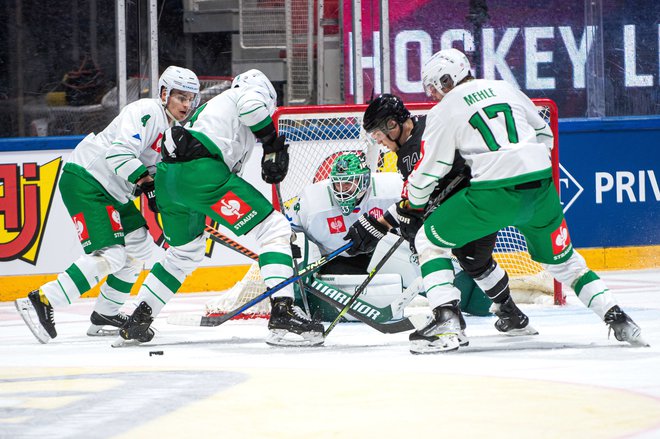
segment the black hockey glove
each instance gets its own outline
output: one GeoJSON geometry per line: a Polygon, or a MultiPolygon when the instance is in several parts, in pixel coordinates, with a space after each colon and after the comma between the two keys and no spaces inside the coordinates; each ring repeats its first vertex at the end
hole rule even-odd
{"type": "Polygon", "coordinates": [[[347,250],[348,255],[355,255],[369,253],[373,252],[380,240],[384,237],[388,230],[386,226],[380,223],[373,217],[365,213],[354,222],[349,229],[347,234],[342,239],[349,240],[353,242],[353,246],[347,250]]]}
{"type": "Polygon", "coordinates": [[[269,153],[268,154],[264,148],[264,154],[261,161],[262,173],[261,171],[262,178],[266,183],[273,184],[277,184],[283,181],[287,174],[289,161],[288,144],[284,144],[282,149],[278,151],[269,153]]]}
{"type": "Polygon", "coordinates": [[[142,183],[137,185],[137,187],[141,193],[142,193],[146,196],[149,208],[152,212],[156,213],[160,212],[156,203],[155,184],[154,180],[147,180],[142,183]]]}
{"type": "Polygon", "coordinates": [[[422,227],[423,223],[424,209],[413,209],[411,208],[408,200],[401,200],[397,205],[396,209],[397,215],[397,219],[399,223],[399,229],[402,237],[407,240],[410,244],[414,246],[415,237],[419,229],[422,227]]]}

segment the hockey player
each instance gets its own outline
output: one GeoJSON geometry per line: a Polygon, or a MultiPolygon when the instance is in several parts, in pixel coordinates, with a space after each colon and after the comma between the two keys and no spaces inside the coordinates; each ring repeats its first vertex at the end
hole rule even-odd
{"type": "MultiPolygon", "coordinates": [[[[361,217],[365,215],[375,220],[381,217],[393,203],[400,198],[402,187],[401,178],[394,172],[372,174],[364,160],[354,153],[348,152],[337,156],[331,166],[330,177],[305,188],[290,213],[293,231],[305,233],[306,237],[317,245],[323,256],[346,244],[344,237],[349,227],[361,217]]],[[[320,273],[366,274],[373,248],[372,251],[353,256],[343,255],[337,257],[322,267],[320,273]]]]}
{"type": "MultiPolygon", "coordinates": [[[[375,222],[401,197],[402,181],[399,175],[392,172],[372,173],[362,157],[354,152],[346,152],[337,156],[332,163],[329,178],[306,187],[299,196],[297,201],[288,212],[293,230],[304,234],[307,239],[317,245],[322,256],[326,255],[345,244],[345,236],[349,227],[360,218],[365,217],[375,222]]],[[[400,247],[400,259],[404,259],[409,267],[383,267],[372,281],[359,302],[388,308],[393,313],[379,315],[376,320],[382,322],[403,317],[403,309],[417,294],[417,290],[410,290],[402,295],[402,288],[406,287],[419,275],[409,262],[411,253],[400,247]]],[[[309,280],[315,288],[340,294],[350,297],[353,291],[364,279],[373,254],[373,248],[370,252],[353,255],[344,253],[323,266],[316,277],[309,280]]],[[[336,311],[312,295],[309,302],[312,313],[318,312],[323,320],[333,320],[336,316],[336,311]]]]}
{"type": "Polygon", "coordinates": [[[45,343],[57,336],[53,309],[67,306],[107,276],[90,318],[92,324],[88,331],[88,335],[102,335],[102,326],[121,327],[129,318],[118,310],[126,299],[143,266],[144,261],[150,257],[154,243],[147,231],[146,223],[132,200],[144,192],[147,196],[150,208],[155,209],[153,172],[160,157],[158,140],[167,127],[184,120],[199,101],[199,81],[193,71],[170,65],[159,78],[160,97],[156,99],[145,98],[128,104],[112,122],[100,133],[87,135],[75,148],[64,167],[59,184],[62,199],[72,219],[85,254],[62,273],[56,279],[29,293],[27,298],[16,300],[16,306],[24,320],[39,341],[45,343]]]}
{"type": "MultiPolygon", "coordinates": [[[[410,334],[411,353],[443,352],[458,349],[460,326],[456,304],[460,292],[450,284],[453,277],[450,260],[452,249],[509,225],[516,226],[525,236],[531,256],[557,279],[571,286],[582,302],[605,322],[618,340],[635,345],[646,345],[642,338],[640,329],[620,307],[602,280],[588,268],[584,260],[572,246],[562,209],[551,176],[550,150],[553,146],[553,134],[530,99],[505,81],[497,80],[478,80],[471,77],[469,61],[463,53],[455,49],[438,51],[422,68],[422,78],[425,91],[441,101],[429,112],[423,137],[424,153],[409,178],[409,205],[401,208],[398,214],[414,223],[425,206],[437,181],[449,172],[456,150],[464,157],[472,170],[471,186],[463,189],[439,206],[423,224],[416,235],[415,242],[424,271],[424,286],[436,299],[435,319],[425,328],[410,334]]],[[[498,324],[503,327],[524,328],[529,321],[507,294],[493,297],[499,318],[498,324]]],[[[500,268],[490,274],[505,279],[506,273],[500,268]]]]}
{"type": "MultiPolygon", "coordinates": [[[[363,119],[364,128],[377,143],[385,146],[397,155],[397,169],[406,181],[420,157],[422,134],[425,128],[426,116],[412,116],[399,97],[389,94],[382,94],[372,101],[365,112],[363,119]]],[[[474,315],[490,315],[489,309],[491,302],[482,290],[488,290],[487,276],[490,268],[497,265],[491,256],[495,244],[497,233],[493,233],[453,251],[463,271],[459,270],[454,283],[461,291],[460,309],[474,315]]],[[[439,181],[434,192],[434,196],[442,191],[459,175],[463,178],[455,188],[451,190],[447,197],[469,184],[470,170],[461,156],[457,153],[451,171],[439,181]]],[[[397,216],[397,204],[393,203],[379,221],[388,228],[393,227],[399,228],[403,237],[412,242],[417,229],[405,223],[399,223],[397,216]]],[[[350,231],[355,247],[364,251],[374,247],[379,240],[379,236],[369,233],[358,223],[350,231]]]]}
{"type": "MultiPolygon", "coordinates": [[[[200,107],[184,127],[175,127],[165,132],[162,143],[163,161],[157,166],[156,193],[165,236],[169,246],[164,259],[154,265],[138,292],[138,306],[120,332],[122,339],[148,343],[155,335],[150,326],[154,318],[179,289],[184,280],[199,264],[204,256],[206,237],[204,231],[206,215],[239,235],[252,235],[260,245],[259,264],[266,286],[273,287],[293,274],[290,242],[291,228],[288,222],[258,190],[239,176],[242,167],[253,151],[258,138],[263,145],[262,178],[268,183],[280,183],[288,171],[288,146],[283,135],[278,136],[271,118],[276,106],[277,95],[268,78],[261,71],[253,69],[237,76],[232,83],[232,87],[200,107]]],[[[323,325],[309,320],[299,307],[293,305],[293,288],[289,285],[271,296],[271,317],[268,325],[270,333],[267,343],[278,345],[316,345],[323,343],[323,325]]]]}

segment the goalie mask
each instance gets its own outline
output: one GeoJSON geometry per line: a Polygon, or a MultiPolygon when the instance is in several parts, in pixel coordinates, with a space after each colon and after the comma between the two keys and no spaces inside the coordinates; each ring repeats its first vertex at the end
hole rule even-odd
{"type": "Polygon", "coordinates": [[[346,216],[350,214],[359,203],[365,195],[369,187],[370,179],[370,171],[366,164],[358,155],[352,153],[348,153],[338,156],[333,162],[330,175],[331,186],[334,197],[341,209],[342,215],[346,216]]]}
{"type": "Polygon", "coordinates": [[[458,50],[453,48],[436,52],[422,68],[422,83],[427,96],[432,96],[432,87],[443,97],[446,93],[443,89],[450,90],[458,84],[464,79],[471,75],[470,70],[470,64],[465,54],[458,50]]]}
{"type": "Polygon", "coordinates": [[[194,95],[190,105],[191,110],[198,106],[200,99],[200,84],[198,78],[195,73],[188,69],[176,66],[169,66],[160,77],[158,84],[159,93],[161,94],[164,86],[166,93],[164,101],[162,102],[167,112],[167,106],[172,91],[176,90],[193,93],[194,95]]]}
{"type": "Polygon", "coordinates": [[[265,74],[256,69],[252,69],[236,76],[232,82],[231,88],[252,88],[264,97],[270,115],[272,116],[277,106],[277,94],[272,84],[265,74]]]}

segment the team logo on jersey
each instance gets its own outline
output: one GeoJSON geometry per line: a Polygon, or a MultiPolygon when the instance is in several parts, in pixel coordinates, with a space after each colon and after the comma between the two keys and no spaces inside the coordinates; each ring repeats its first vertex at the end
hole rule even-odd
{"type": "Polygon", "coordinates": [[[112,206],[106,206],[106,210],[108,214],[110,221],[111,227],[114,232],[121,231],[124,229],[121,223],[121,218],[119,212],[112,206]]]}
{"type": "Polygon", "coordinates": [[[88,229],[84,217],[83,212],[73,216],[72,219],[78,238],[81,243],[89,239],[88,229]]]}
{"type": "Polygon", "coordinates": [[[331,217],[326,219],[328,224],[329,230],[331,234],[335,234],[339,233],[346,232],[346,228],[343,217],[341,216],[331,217]]]}
{"type": "Polygon", "coordinates": [[[252,210],[252,207],[230,190],[217,203],[212,206],[212,210],[216,212],[230,224],[233,225],[236,223],[248,213],[252,210]]]}
{"type": "Polygon", "coordinates": [[[151,148],[151,149],[160,154],[161,150],[161,140],[163,136],[160,132],[156,140],[152,143],[151,148]]]}
{"type": "Polygon", "coordinates": [[[571,243],[570,238],[565,219],[564,219],[560,225],[551,235],[552,242],[553,248],[553,254],[557,255],[563,252],[571,243]]]}
{"type": "Polygon", "coordinates": [[[369,215],[377,219],[383,216],[383,210],[377,207],[375,207],[370,210],[369,211],[369,215]]]}

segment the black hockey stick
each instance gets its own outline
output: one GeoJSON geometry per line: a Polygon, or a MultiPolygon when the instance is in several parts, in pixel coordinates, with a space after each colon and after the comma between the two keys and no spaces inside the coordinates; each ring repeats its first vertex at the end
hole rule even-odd
{"type": "MultiPolygon", "coordinates": [[[[341,318],[345,315],[353,304],[366,288],[369,283],[387,261],[395,252],[405,239],[401,235],[397,240],[374,268],[370,271],[368,275],[362,283],[357,289],[349,301],[343,307],[335,319],[324,332],[324,338],[328,335],[339,322],[341,318]]],[[[464,173],[459,175],[453,179],[431,203],[427,207],[422,219],[423,221],[427,219],[434,210],[465,177],[464,173]]]]}

